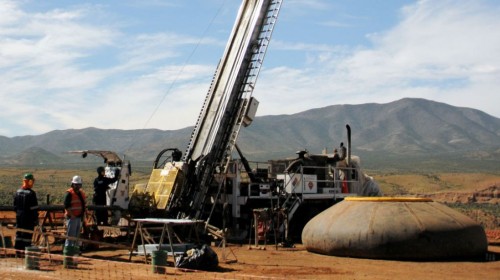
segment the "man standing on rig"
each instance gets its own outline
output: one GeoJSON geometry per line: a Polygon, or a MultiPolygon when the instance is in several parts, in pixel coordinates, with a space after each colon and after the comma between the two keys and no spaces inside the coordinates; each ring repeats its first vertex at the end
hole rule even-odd
{"type": "Polygon", "coordinates": [[[16,212],[16,228],[31,231],[31,232],[16,231],[15,248],[17,250],[16,255],[22,255],[26,247],[31,246],[33,232],[36,225],[38,225],[38,204],[36,192],[32,190],[35,179],[31,173],[25,173],[23,181],[23,185],[16,192],[14,199],[14,209],[16,212]]]}

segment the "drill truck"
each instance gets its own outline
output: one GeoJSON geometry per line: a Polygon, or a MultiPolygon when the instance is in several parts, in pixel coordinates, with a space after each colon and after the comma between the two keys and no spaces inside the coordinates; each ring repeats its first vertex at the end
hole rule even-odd
{"type": "Polygon", "coordinates": [[[252,95],[283,0],[243,0],[231,34],[223,55],[219,63],[184,155],[176,148],[168,148],[161,151],[154,162],[150,178],[145,188],[133,190],[132,198],[150,196],[147,204],[155,209],[147,215],[174,218],[186,218],[206,221],[206,230],[213,232],[224,232],[224,238],[241,240],[252,235],[251,229],[259,227],[256,222],[261,219],[256,213],[271,212],[264,232],[273,232],[274,236],[286,236],[295,227],[298,235],[308,219],[348,195],[357,195],[365,182],[372,181],[360,171],[358,162],[348,153],[341,167],[329,159],[333,157],[327,153],[315,155],[300,150],[299,159],[285,159],[256,164],[247,161],[235,143],[241,128],[249,126],[255,117],[258,102],[252,95]]]}

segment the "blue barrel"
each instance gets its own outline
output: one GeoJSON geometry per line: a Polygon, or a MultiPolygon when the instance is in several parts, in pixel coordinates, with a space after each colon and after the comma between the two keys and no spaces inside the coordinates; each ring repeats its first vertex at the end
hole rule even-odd
{"type": "Polygon", "coordinates": [[[63,264],[64,268],[72,269],[73,268],[77,268],[77,262],[75,258],[73,257],[79,255],[79,247],[77,246],[65,246],[63,250],[64,259],[63,260],[63,264]]]}
{"type": "Polygon", "coordinates": [[[166,272],[165,266],[166,268],[167,264],[167,251],[158,250],[156,251],[152,251],[152,269],[154,273],[163,274],[166,272]]]}
{"type": "Polygon", "coordinates": [[[38,270],[39,268],[40,252],[41,252],[40,248],[39,248],[35,246],[25,247],[25,268],[27,269],[34,270],[38,270]]]}

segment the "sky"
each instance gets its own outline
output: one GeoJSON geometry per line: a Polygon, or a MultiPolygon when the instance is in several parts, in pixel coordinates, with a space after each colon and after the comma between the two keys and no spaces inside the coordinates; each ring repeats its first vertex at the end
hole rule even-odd
{"type": "MultiPolygon", "coordinates": [[[[77,129],[92,127],[103,129],[147,129],[174,130],[194,125],[229,36],[241,2],[237,0],[43,0],[0,0],[0,135],[10,137],[43,134],[54,130],[77,129]]],[[[332,105],[392,102],[406,97],[423,98],[456,106],[477,109],[495,117],[500,117],[500,1],[492,0],[465,0],[415,1],[393,0],[375,1],[363,0],[283,0],[282,8],[253,95],[260,102],[256,116],[290,114],[332,105]]]]}

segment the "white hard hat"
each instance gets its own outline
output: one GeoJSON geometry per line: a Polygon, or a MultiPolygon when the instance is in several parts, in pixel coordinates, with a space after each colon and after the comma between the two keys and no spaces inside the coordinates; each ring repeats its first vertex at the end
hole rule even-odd
{"type": "Polygon", "coordinates": [[[80,176],[76,175],[72,178],[72,179],[71,183],[74,184],[82,184],[82,180],[80,176]]]}

